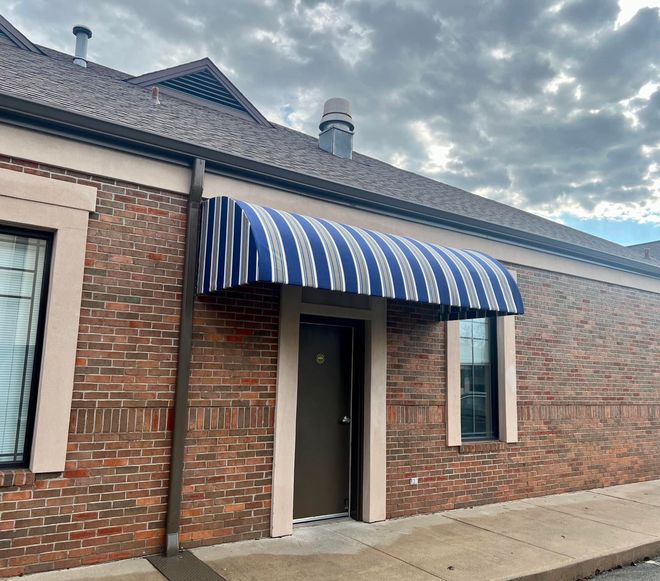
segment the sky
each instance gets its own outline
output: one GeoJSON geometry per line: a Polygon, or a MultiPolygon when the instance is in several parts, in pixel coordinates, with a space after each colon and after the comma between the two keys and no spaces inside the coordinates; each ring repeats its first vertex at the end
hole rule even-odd
{"type": "Polygon", "coordinates": [[[315,135],[326,98],[341,96],[351,100],[356,127],[355,150],[418,173],[521,208],[626,245],[660,239],[660,0],[349,0],[329,2],[262,0],[0,0],[0,12],[34,42],[72,53],[75,41],[70,28],[80,22],[93,28],[88,50],[91,60],[135,75],[209,56],[268,119],[315,135]]]}

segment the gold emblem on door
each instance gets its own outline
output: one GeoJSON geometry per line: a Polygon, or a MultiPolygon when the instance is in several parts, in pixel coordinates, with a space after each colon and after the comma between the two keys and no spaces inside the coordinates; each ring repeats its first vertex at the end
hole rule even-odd
{"type": "Polygon", "coordinates": [[[318,353],[315,359],[317,364],[322,365],[326,362],[325,361],[326,358],[324,353],[318,353]]]}

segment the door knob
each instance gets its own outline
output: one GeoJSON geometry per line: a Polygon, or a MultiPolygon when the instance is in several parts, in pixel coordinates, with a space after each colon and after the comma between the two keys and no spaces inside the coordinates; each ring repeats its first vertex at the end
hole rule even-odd
{"type": "Polygon", "coordinates": [[[347,416],[343,416],[345,417],[341,418],[340,423],[346,424],[350,424],[352,419],[347,416]]]}

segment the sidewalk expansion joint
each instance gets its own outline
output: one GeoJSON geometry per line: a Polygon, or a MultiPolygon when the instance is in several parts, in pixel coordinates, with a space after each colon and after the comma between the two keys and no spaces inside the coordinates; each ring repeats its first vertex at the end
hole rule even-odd
{"type": "Polygon", "coordinates": [[[417,565],[411,563],[401,558],[391,554],[384,550],[378,548],[355,538],[337,531],[328,531],[334,534],[358,543],[366,547],[400,562],[412,568],[427,574],[436,579],[443,581],[448,581],[448,579],[441,577],[435,573],[417,565]]]}
{"type": "Polygon", "coordinates": [[[607,493],[600,490],[590,490],[590,492],[604,496],[608,498],[630,502],[644,506],[649,507],[656,507],[660,508],[659,506],[650,503],[646,503],[635,499],[625,498],[607,493]]]}
{"type": "Polygon", "coordinates": [[[480,530],[521,543],[544,551],[550,553],[576,560],[574,556],[563,553],[537,545],[531,542],[516,538],[509,535],[480,526],[473,523],[464,521],[456,517],[445,514],[444,517],[454,521],[459,522],[468,526],[471,526],[480,530]]]}
{"type": "MultiPolygon", "coordinates": [[[[544,508],[561,514],[575,517],[605,525],[628,532],[640,534],[658,540],[660,537],[657,533],[651,533],[637,529],[628,528],[608,521],[601,520],[591,517],[591,515],[583,514],[577,514],[562,510],[556,507],[544,506],[532,503],[533,499],[526,499],[522,502],[526,502],[538,508],[544,508]]],[[[652,505],[644,505],[648,507],[652,505]]]]}

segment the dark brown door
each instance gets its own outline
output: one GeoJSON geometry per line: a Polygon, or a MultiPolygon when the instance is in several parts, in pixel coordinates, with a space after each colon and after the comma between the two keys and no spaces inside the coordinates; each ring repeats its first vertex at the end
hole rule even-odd
{"type": "Polygon", "coordinates": [[[294,490],[294,519],[342,515],[349,513],[351,426],[351,400],[354,330],[351,326],[301,322],[300,331],[299,365],[294,490]]]}

